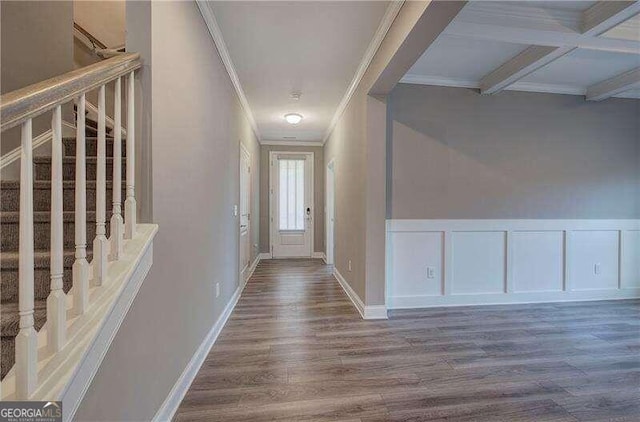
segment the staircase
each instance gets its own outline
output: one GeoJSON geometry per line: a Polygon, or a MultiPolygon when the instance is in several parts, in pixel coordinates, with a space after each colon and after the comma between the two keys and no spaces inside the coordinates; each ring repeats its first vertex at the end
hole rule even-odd
{"type": "MultiPolygon", "coordinates": [[[[19,330],[18,299],[19,195],[20,181],[1,181],[0,186],[0,230],[1,246],[0,263],[1,275],[0,297],[1,335],[0,380],[4,378],[15,362],[15,338],[19,330]]],[[[39,331],[46,321],[46,301],[50,291],[50,244],[51,232],[50,228],[51,184],[51,157],[35,157],[34,162],[34,184],[33,195],[34,217],[34,269],[35,329],[39,331]]],[[[64,259],[63,288],[66,294],[72,286],[72,267],[74,260],[75,152],[75,138],[63,138],[63,205],[64,259]]],[[[95,236],[96,228],[96,167],[97,153],[96,122],[87,119],[86,136],[87,176],[87,260],[91,261],[92,240],[95,236]]],[[[113,158],[107,158],[107,198],[112,197],[112,166],[113,158]]],[[[113,137],[106,136],[107,157],[113,157],[113,137]]],[[[109,235],[109,220],[111,216],[108,210],[107,215],[107,235],[109,235]]],[[[123,152],[122,165],[124,181],[125,165],[125,158],[123,152]]],[[[122,197],[125,198],[123,182],[122,187],[122,197]]]]}
{"type": "Polygon", "coordinates": [[[1,323],[0,400],[61,400],[63,405],[62,421],[71,421],[86,393],[153,262],[153,241],[159,226],[138,223],[135,193],[135,118],[146,124],[146,118],[135,110],[136,71],[142,67],[140,56],[134,53],[123,53],[111,58],[2,95],[0,99],[0,133],[15,127],[20,128],[21,145],[6,156],[20,158],[20,181],[0,181],[0,262],[1,278],[0,315],[1,323]],[[63,138],[62,107],[73,102],[78,105],[75,120],[76,138],[63,138]],[[34,135],[50,139],[51,157],[33,157],[34,135]],[[86,94],[95,90],[98,94],[97,122],[87,119],[86,94]],[[33,134],[33,118],[51,117],[51,131],[33,134]],[[114,92],[112,131],[107,129],[106,87],[114,92]],[[122,140],[123,126],[127,129],[126,146],[122,140]]]}

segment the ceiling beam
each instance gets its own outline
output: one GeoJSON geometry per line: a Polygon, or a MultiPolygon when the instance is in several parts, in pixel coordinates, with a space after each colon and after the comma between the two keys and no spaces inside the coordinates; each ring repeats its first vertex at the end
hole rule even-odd
{"type": "Polygon", "coordinates": [[[482,94],[493,94],[501,91],[531,73],[575,49],[575,47],[553,47],[532,45],[482,78],[480,82],[480,90],[482,94]]]}
{"type": "Polygon", "coordinates": [[[582,34],[595,35],[599,35],[611,29],[632,17],[640,12],[640,1],[599,1],[582,13],[581,30],[582,34]]]}
{"type": "Polygon", "coordinates": [[[581,33],[575,45],[563,45],[555,46],[539,45],[535,43],[482,78],[479,85],[482,94],[494,94],[499,92],[535,71],[543,67],[574,50],[580,45],[580,40],[587,40],[595,37],[607,31],[625,21],[640,11],[640,1],[626,1],[620,2],[600,1],[582,13],[581,18],[581,33]]]}
{"type": "Polygon", "coordinates": [[[585,96],[587,101],[600,101],[611,97],[625,91],[636,88],[640,88],[640,67],[593,85],[588,88],[585,96]]]}

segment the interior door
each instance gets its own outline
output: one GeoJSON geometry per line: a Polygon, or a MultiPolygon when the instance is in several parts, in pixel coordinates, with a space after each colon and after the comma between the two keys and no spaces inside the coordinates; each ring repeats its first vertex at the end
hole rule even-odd
{"type": "Polygon", "coordinates": [[[271,214],[272,252],[272,258],[299,257],[311,257],[312,253],[313,211],[313,185],[312,181],[313,165],[313,154],[278,153],[273,155],[271,163],[272,216],[271,214]]]}
{"type": "Polygon", "coordinates": [[[239,211],[240,215],[239,224],[239,245],[240,249],[239,254],[239,258],[240,274],[243,276],[250,264],[251,251],[250,228],[250,175],[250,156],[245,148],[241,146],[240,157],[240,204],[239,211]]]}

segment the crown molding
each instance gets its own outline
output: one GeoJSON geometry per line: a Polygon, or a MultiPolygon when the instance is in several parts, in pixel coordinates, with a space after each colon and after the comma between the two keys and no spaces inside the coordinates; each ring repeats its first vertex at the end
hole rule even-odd
{"type": "Polygon", "coordinates": [[[269,140],[260,140],[260,145],[271,146],[291,146],[314,147],[322,147],[325,143],[321,141],[303,141],[269,140]]]}
{"type": "Polygon", "coordinates": [[[353,78],[336,110],[332,119],[325,133],[321,144],[324,145],[331,134],[351,99],[358,86],[375,55],[378,50],[388,31],[404,3],[404,0],[391,1],[387,8],[383,17],[367,49],[353,78]]]}
{"type": "Polygon", "coordinates": [[[209,6],[207,1],[203,0],[196,0],[196,3],[212,37],[225,68],[230,78],[241,104],[257,138],[259,141],[261,136],[252,112],[229,53],[223,38],[222,32],[216,20],[213,12],[209,6]]]}

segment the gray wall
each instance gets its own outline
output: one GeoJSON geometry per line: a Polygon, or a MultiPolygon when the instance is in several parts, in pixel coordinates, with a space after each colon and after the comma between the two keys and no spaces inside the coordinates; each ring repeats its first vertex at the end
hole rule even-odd
{"type": "MultiPolygon", "coordinates": [[[[253,168],[258,169],[259,147],[204,22],[194,2],[131,2],[127,8],[148,10],[151,14],[151,26],[128,27],[128,32],[151,31],[152,66],[145,69],[153,87],[151,114],[153,139],[151,146],[153,162],[153,219],[160,227],[154,245],[154,264],[114,340],[76,416],[77,421],[147,421],[151,419],[238,287],[238,243],[239,221],[233,214],[233,206],[239,203],[239,142],[244,142],[254,159],[253,168]],[[215,285],[220,282],[221,297],[215,298],[215,285]]],[[[257,184],[254,178],[252,202],[258,204],[257,184]]]]}
{"type": "Polygon", "coordinates": [[[385,302],[385,197],[386,193],[385,171],[386,155],[386,105],[384,101],[369,94],[377,81],[393,79],[393,74],[402,75],[416,60],[408,56],[398,60],[396,55],[427,7],[433,3],[421,1],[405,2],[386,35],[352,97],[325,144],[325,168],[330,160],[335,159],[335,181],[336,185],[335,200],[335,267],[366,305],[379,305],[385,302]],[[348,271],[348,261],[352,262],[352,270],[348,271]]]}
{"type": "Polygon", "coordinates": [[[594,103],[577,96],[516,92],[507,91],[495,96],[482,96],[473,90],[466,89],[399,84],[391,95],[392,138],[388,163],[391,180],[387,208],[388,217],[396,219],[501,219],[518,218],[541,219],[609,219],[640,218],[640,100],[615,99],[594,103]]]}
{"type": "MultiPolygon", "coordinates": [[[[0,8],[0,93],[6,93],[73,70],[73,3],[69,1],[0,1],[0,8]]],[[[20,128],[14,128],[2,133],[0,143],[0,156],[20,146],[20,128]]],[[[33,133],[34,137],[50,129],[51,121],[50,113],[33,120],[33,133]]],[[[19,179],[19,166],[15,165],[3,172],[2,177],[8,179],[19,179]]],[[[72,107],[65,107],[64,116],[67,120],[72,114],[72,107]]]]}
{"type": "Polygon", "coordinates": [[[313,252],[325,252],[325,208],[324,204],[325,200],[325,194],[324,183],[325,175],[324,152],[323,147],[305,147],[283,146],[261,145],[260,150],[260,252],[265,253],[270,253],[269,210],[269,174],[270,170],[269,161],[269,151],[276,151],[307,152],[314,152],[314,204],[315,208],[314,213],[314,248],[313,252]]]}

